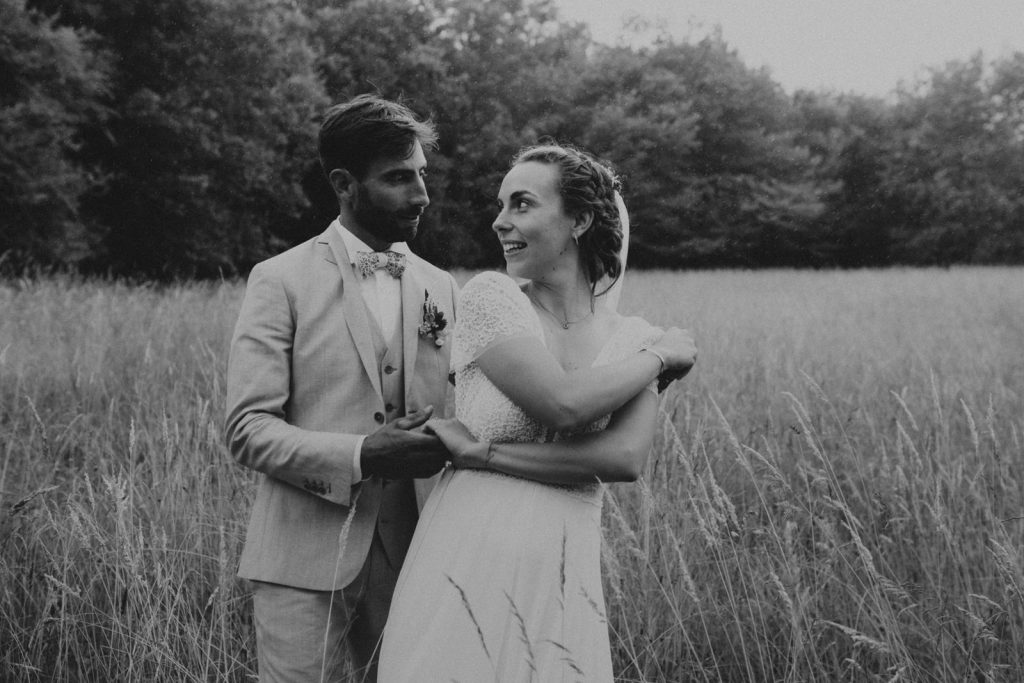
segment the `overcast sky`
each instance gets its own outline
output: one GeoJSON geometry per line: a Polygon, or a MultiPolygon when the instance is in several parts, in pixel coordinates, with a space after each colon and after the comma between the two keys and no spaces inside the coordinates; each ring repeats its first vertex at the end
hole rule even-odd
{"type": "Polygon", "coordinates": [[[737,50],[744,63],[752,67],[769,66],[774,80],[790,93],[799,88],[821,88],[883,96],[892,92],[901,80],[909,83],[926,74],[924,67],[943,65],[952,60],[963,60],[982,49],[986,62],[1024,50],[1024,0],[555,0],[565,18],[589,23],[593,37],[603,42],[617,43],[624,19],[639,13],[661,24],[677,39],[698,38],[719,24],[726,42],[737,50]]]}

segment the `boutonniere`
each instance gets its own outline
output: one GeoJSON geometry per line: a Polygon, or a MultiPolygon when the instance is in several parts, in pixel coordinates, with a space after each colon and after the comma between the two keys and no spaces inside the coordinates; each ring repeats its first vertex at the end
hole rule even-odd
{"type": "Polygon", "coordinates": [[[435,345],[439,347],[443,346],[446,338],[450,331],[447,329],[448,323],[443,312],[439,309],[437,305],[430,297],[429,292],[425,290],[425,297],[423,307],[423,316],[422,321],[418,329],[420,336],[429,337],[433,338],[435,345]]]}

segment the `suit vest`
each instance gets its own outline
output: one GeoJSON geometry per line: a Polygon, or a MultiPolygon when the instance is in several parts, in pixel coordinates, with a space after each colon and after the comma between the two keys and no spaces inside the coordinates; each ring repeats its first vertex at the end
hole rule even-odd
{"type": "MultiPolygon", "coordinates": [[[[418,517],[413,479],[397,479],[382,481],[381,504],[377,519],[376,530],[391,564],[397,570],[401,565],[410,544],[418,517]]],[[[405,372],[403,352],[403,326],[400,322],[393,338],[386,342],[374,317],[368,313],[384,404],[384,412],[386,423],[405,416],[405,372]]]]}

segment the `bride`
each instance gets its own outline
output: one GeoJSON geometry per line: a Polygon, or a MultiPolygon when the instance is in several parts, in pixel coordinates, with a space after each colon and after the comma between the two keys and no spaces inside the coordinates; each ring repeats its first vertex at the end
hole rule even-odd
{"type": "Polygon", "coordinates": [[[664,373],[682,376],[695,362],[696,349],[688,332],[675,329],[663,332],[637,317],[623,317],[600,299],[622,274],[624,245],[615,174],[588,154],[567,146],[543,145],[521,151],[501,184],[494,230],[504,249],[508,275],[485,271],[464,287],[453,342],[457,420],[431,420],[426,426],[449,447],[453,460],[425,505],[396,588],[383,639],[379,681],[611,681],[613,677],[600,571],[602,482],[636,480],[652,445],[657,409],[656,379],[664,373]]]}

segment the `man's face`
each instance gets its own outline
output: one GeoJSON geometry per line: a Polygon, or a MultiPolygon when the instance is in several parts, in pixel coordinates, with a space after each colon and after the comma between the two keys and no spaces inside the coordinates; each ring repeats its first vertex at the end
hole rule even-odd
{"type": "Polygon", "coordinates": [[[357,181],[352,204],[352,213],[356,225],[345,225],[372,248],[382,248],[394,242],[408,241],[416,237],[420,217],[424,208],[430,204],[424,181],[426,170],[426,160],[421,146],[417,140],[411,155],[406,158],[380,158],[370,164],[362,180],[357,181]]]}

